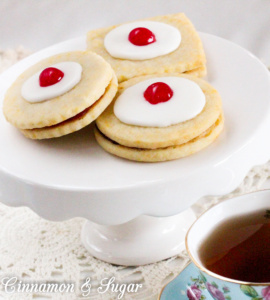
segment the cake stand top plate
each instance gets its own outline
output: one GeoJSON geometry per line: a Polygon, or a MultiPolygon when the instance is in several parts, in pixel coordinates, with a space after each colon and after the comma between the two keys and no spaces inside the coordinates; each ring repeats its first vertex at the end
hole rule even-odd
{"type": "MultiPolygon", "coordinates": [[[[5,198],[11,196],[18,199],[18,189],[26,190],[32,195],[27,197],[33,197],[34,189],[38,189],[41,198],[41,190],[47,193],[47,199],[68,196],[71,201],[80,195],[86,195],[93,200],[100,199],[111,200],[120,197],[119,202],[123,197],[138,199],[145,202],[146,197],[153,197],[165,199],[171,196],[169,190],[174,185],[184,184],[182,191],[182,197],[187,198],[179,207],[179,211],[193,203],[197,198],[208,194],[228,192],[238,184],[241,176],[235,175],[241,169],[243,174],[249,168],[256,164],[264,162],[268,157],[264,156],[270,150],[266,148],[263,154],[256,158],[256,153],[249,157],[247,163],[232,164],[232,159],[239,155],[244,156],[242,150],[248,148],[265,125],[270,116],[270,78],[267,69],[257,58],[242,48],[224,39],[207,34],[201,32],[201,37],[206,51],[208,74],[207,80],[220,92],[223,102],[225,121],[225,129],[216,142],[206,149],[194,155],[174,161],[159,163],[142,163],[134,162],[115,157],[105,152],[95,141],[91,125],[80,131],[61,138],[39,141],[26,139],[18,130],[5,121],[1,108],[0,115],[0,174],[5,184],[18,184],[17,191],[5,191],[5,186],[0,187],[5,198]],[[220,180],[215,180],[220,170],[226,170],[226,184],[220,180]],[[196,193],[191,196],[186,193],[187,188],[191,190],[200,181],[201,186],[196,193]],[[49,191],[53,191],[54,197],[50,195],[49,191]],[[185,185],[190,182],[189,188],[185,185]],[[215,184],[211,185],[212,179],[215,184]]],[[[85,50],[85,38],[81,37],[54,45],[30,56],[16,64],[0,76],[0,100],[2,105],[5,92],[19,74],[31,65],[46,57],[62,52],[77,50],[85,50]]],[[[148,209],[141,209],[138,203],[135,215],[142,213],[156,214],[152,209],[150,203],[148,209]]],[[[159,203],[159,214],[168,214],[159,203]]]]}

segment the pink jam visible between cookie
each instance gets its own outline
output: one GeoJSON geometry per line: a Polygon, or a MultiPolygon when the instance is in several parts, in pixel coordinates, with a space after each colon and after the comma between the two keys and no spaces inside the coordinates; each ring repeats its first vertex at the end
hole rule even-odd
{"type": "Polygon", "coordinates": [[[48,68],[43,69],[36,73],[31,77],[26,80],[22,86],[21,93],[22,97],[27,101],[31,103],[36,103],[44,101],[49,100],[62,95],[69,91],[79,83],[81,79],[82,73],[82,67],[79,63],[75,62],[68,61],[66,62],[62,62],[46,67],[48,68]]]}
{"type": "Polygon", "coordinates": [[[39,83],[41,87],[45,87],[53,85],[59,82],[64,77],[64,73],[60,70],[56,68],[51,67],[44,69],[40,74],[39,79],[39,83]]]}
{"type": "Polygon", "coordinates": [[[144,27],[137,27],[130,32],[128,38],[131,43],[137,46],[146,46],[155,42],[156,42],[156,38],[154,33],[150,30],[144,27]]]}
{"type": "Polygon", "coordinates": [[[163,82],[157,82],[152,84],[145,90],[144,94],[144,98],[151,104],[155,105],[160,103],[169,101],[172,97],[173,95],[173,91],[168,84],[167,84],[163,82]]]}

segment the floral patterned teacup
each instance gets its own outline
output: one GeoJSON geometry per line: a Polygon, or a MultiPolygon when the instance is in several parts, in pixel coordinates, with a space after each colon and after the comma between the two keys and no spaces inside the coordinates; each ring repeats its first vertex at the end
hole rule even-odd
{"type": "MultiPolygon", "coordinates": [[[[190,228],[186,236],[186,248],[192,261],[197,267],[200,280],[203,283],[213,299],[218,300],[270,300],[270,283],[260,283],[244,282],[224,277],[214,273],[205,268],[199,257],[198,250],[201,244],[211,231],[223,220],[243,214],[248,214],[260,210],[264,210],[269,212],[270,204],[270,190],[263,190],[265,191],[256,192],[240,196],[223,202],[210,209],[197,219],[197,220],[190,228]]],[[[200,286],[195,283],[189,290],[187,295],[190,300],[203,300],[204,296],[201,295],[200,286]]],[[[270,268],[270,266],[265,267],[270,268]]]]}

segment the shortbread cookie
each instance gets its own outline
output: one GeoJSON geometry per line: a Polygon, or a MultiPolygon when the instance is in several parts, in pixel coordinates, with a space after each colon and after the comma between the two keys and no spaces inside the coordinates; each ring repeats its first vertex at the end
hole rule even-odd
{"type": "Polygon", "coordinates": [[[207,75],[207,71],[206,66],[204,66],[188,71],[187,71],[182,74],[190,75],[198,77],[203,77],[207,75]]]}
{"type": "MultiPolygon", "coordinates": [[[[96,123],[100,131],[108,138],[124,146],[131,147],[153,149],[166,147],[183,144],[205,132],[208,128],[214,124],[219,117],[222,111],[222,102],[219,94],[210,84],[203,80],[189,75],[169,74],[166,76],[162,75],[153,77],[151,75],[138,77],[126,81],[119,84],[119,90],[116,96],[116,99],[120,97],[126,90],[140,83],[145,82],[145,89],[148,85],[148,80],[158,81],[167,77],[175,77],[184,78],[197,84],[201,89],[205,96],[205,104],[201,112],[194,118],[169,126],[164,127],[144,126],[139,126],[127,124],[119,120],[114,113],[114,101],[110,105],[96,121],[96,123]]],[[[167,117],[165,111],[160,113],[167,117]]],[[[158,104],[159,106],[163,104],[158,104]]]]}
{"type": "Polygon", "coordinates": [[[121,83],[115,99],[96,121],[96,130],[95,135],[98,142],[105,150],[113,154],[130,160],[150,162],[177,159],[199,151],[213,142],[220,133],[224,124],[221,99],[217,91],[204,80],[188,75],[172,74],[165,76],[140,76],[121,83]]]}
{"type": "Polygon", "coordinates": [[[102,113],[111,102],[115,95],[117,91],[118,84],[115,74],[113,78],[101,98],[92,105],[73,117],[67,120],[55,125],[41,128],[31,129],[25,129],[20,131],[27,137],[33,139],[46,139],[50,138],[59,137],[79,130],[90,124],[92,122],[102,113]]]}
{"type": "Polygon", "coordinates": [[[47,58],[31,67],[22,74],[17,79],[8,90],[5,96],[3,109],[6,119],[24,133],[27,137],[40,139],[56,137],[76,131],[86,126],[98,117],[103,110],[109,105],[117,91],[117,81],[113,71],[109,64],[101,57],[96,54],[89,51],[84,52],[80,51],[75,51],[56,55],[52,57],[47,58]]]}
{"type": "Polygon", "coordinates": [[[224,118],[221,114],[217,121],[212,126],[199,136],[183,144],[164,148],[150,149],[136,148],[126,147],[119,144],[109,139],[104,135],[100,132],[98,128],[95,128],[95,136],[98,142],[103,149],[112,154],[126,159],[141,162],[159,162],[173,160],[185,157],[195,153],[203,149],[209,145],[218,137],[222,130],[224,125],[224,118]]]}
{"type": "Polygon", "coordinates": [[[193,25],[183,13],[155,17],[140,21],[133,22],[90,31],[87,37],[87,48],[97,53],[110,63],[116,74],[119,82],[138,76],[152,74],[176,73],[192,72],[194,69],[194,75],[203,76],[206,72],[205,66],[206,60],[201,40],[193,25]]]}

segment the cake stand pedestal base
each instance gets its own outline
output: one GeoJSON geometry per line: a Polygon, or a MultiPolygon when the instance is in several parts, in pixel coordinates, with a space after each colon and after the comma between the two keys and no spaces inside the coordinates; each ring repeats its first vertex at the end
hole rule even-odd
{"type": "Polygon", "coordinates": [[[113,264],[131,266],[143,265],[153,263],[176,255],[184,249],[185,236],[188,229],[196,218],[191,208],[177,215],[169,217],[161,217],[141,216],[123,224],[111,226],[106,226],[87,221],[82,228],[81,237],[83,244],[90,254],[99,259],[113,264]]]}

